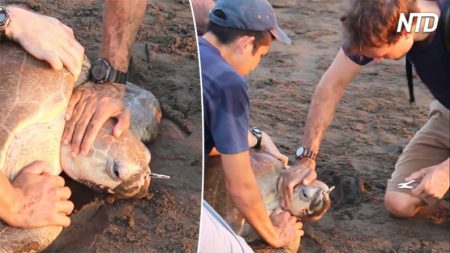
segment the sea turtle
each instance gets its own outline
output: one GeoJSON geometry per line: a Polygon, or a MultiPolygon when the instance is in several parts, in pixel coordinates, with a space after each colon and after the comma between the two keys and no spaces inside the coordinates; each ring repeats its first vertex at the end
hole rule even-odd
{"type": "MultiPolygon", "coordinates": [[[[52,165],[54,176],[63,170],[72,178],[93,188],[109,192],[120,198],[134,197],[138,198],[147,195],[150,179],[150,153],[139,138],[151,139],[156,136],[161,115],[158,102],[152,94],[132,84],[127,85],[125,100],[132,117],[132,131],[124,132],[120,138],[114,138],[111,133],[114,120],[110,120],[105,124],[96,139],[90,152],[85,156],[71,157],[68,145],[60,145],[65,122],[64,116],[74,85],[73,77],[67,70],[55,71],[46,63],[38,60],[30,55],[17,44],[9,41],[3,41],[0,45],[0,170],[12,181],[22,168],[36,160],[42,160],[52,165]]],[[[31,229],[20,229],[6,226],[0,222],[0,252],[28,252],[41,250],[51,243],[61,231],[61,227],[46,227],[31,229]]]]}
{"type": "MultiPolygon", "coordinates": [[[[259,238],[256,232],[245,220],[243,216],[235,206],[226,192],[220,157],[210,157],[205,164],[205,180],[204,197],[228,223],[236,233],[244,237],[247,242],[252,242],[259,238]]],[[[294,188],[294,193],[291,207],[288,211],[293,215],[297,216],[302,222],[310,222],[320,219],[330,206],[329,187],[324,183],[318,180],[315,180],[307,186],[303,185],[299,185],[294,188]]],[[[278,192],[278,180],[283,167],[282,163],[274,157],[265,152],[257,150],[251,150],[250,155],[252,169],[255,175],[265,206],[270,215],[280,204],[278,192]]],[[[297,252],[300,245],[300,238],[283,249],[289,252],[297,252]]]]}

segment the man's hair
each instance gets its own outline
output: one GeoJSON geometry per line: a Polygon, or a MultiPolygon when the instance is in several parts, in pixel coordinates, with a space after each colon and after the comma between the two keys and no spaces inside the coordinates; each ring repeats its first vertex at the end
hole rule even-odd
{"type": "Polygon", "coordinates": [[[271,33],[267,30],[268,31],[253,31],[241,30],[233,28],[224,27],[216,24],[210,21],[208,27],[208,31],[215,35],[218,38],[219,42],[226,45],[231,43],[240,37],[245,36],[252,36],[255,38],[254,43],[254,47],[252,53],[255,54],[259,47],[264,45],[269,46],[273,38],[271,33]]]}
{"type": "Polygon", "coordinates": [[[405,14],[406,18],[409,18],[410,13],[419,12],[416,0],[353,0],[350,8],[345,15],[341,17],[344,29],[344,35],[343,48],[345,51],[356,52],[364,47],[377,47],[385,45],[390,45],[397,42],[402,34],[397,32],[397,28],[401,13],[405,14]]]}

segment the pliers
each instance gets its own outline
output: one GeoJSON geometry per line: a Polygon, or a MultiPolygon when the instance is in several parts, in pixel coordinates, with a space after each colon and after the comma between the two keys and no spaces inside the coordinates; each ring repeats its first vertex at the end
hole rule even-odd
{"type": "Polygon", "coordinates": [[[410,181],[402,183],[400,183],[398,184],[398,188],[403,189],[411,189],[415,188],[418,184],[417,185],[416,180],[410,180],[410,181]]]}

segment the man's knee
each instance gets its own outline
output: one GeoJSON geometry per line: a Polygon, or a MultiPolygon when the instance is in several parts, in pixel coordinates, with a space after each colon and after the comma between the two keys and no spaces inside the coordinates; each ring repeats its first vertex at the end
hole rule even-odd
{"type": "Polygon", "coordinates": [[[409,218],[414,216],[421,202],[421,200],[403,192],[387,191],[385,196],[384,203],[386,210],[392,215],[398,217],[405,218],[409,218]]]}

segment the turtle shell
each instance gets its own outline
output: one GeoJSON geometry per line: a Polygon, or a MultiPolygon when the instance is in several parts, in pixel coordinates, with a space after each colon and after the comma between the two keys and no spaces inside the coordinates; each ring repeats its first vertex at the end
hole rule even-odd
{"type": "MultiPolygon", "coordinates": [[[[56,175],[61,172],[60,159],[60,140],[64,126],[64,115],[74,84],[73,76],[65,69],[58,71],[51,69],[47,63],[37,60],[25,52],[18,44],[8,41],[1,41],[0,46],[0,170],[12,181],[21,169],[36,160],[41,160],[50,164],[54,169],[52,173],[56,175]]],[[[62,228],[51,226],[43,228],[23,229],[2,226],[0,221],[0,251],[10,252],[39,251],[56,238],[62,228]]]]}
{"type": "Polygon", "coordinates": [[[58,71],[54,70],[45,62],[39,61],[24,51],[18,44],[4,40],[0,45],[0,170],[12,180],[22,168],[36,160],[42,160],[49,163],[54,169],[53,173],[58,175],[61,171],[59,160],[60,140],[64,126],[64,115],[74,84],[73,76],[65,69],[58,71]]]}

